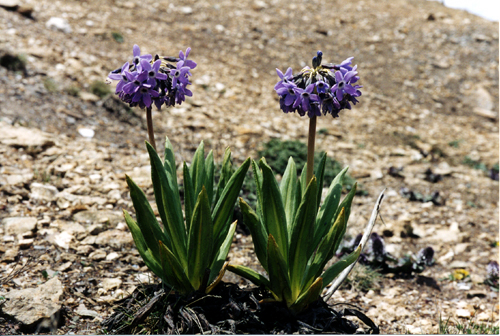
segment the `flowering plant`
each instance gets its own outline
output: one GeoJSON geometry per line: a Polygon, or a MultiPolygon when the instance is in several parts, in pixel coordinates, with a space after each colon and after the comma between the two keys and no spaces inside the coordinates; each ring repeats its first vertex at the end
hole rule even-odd
{"type": "Polygon", "coordinates": [[[163,162],[150,144],[146,143],[151,163],[151,173],[157,208],[163,225],[161,227],[143,191],[127,176],[126,178],[137,217],[137,222],[124,210],[125,220],[132,234],[139,253],[150,270],[161,278],[164,284],[182,294],[189,294],[195,291],[210,292],[222,278],[226,267],[225,263],[236,227],[236,222],[229,224],[234,210],[234,206],[246,173],[250,165],[249,158],[235,172],[232,167],[230,150],[226,150],[221,169],[220,179],[217,188],[214,187],[214,160],[212,150],[205,159],[203,141],[198,148],[190,167],[184,162],[183,170],[184,178],[184,202],[185,222],[183,216],[177,180],[176,167],[172,145],[167,137],[165,149],[165,157],[163,162]]]}
{"type": "MultiPolygon", "coordinates": [[[[308,115],[309,119],[308,160],[299,179],[294,161],[291,156],[279,186],[271,169],[263,157],[258,164],[253,160],[252,165],[257,188],[258,202],[256,212],[252,209],[240,198],[240,205],[243,215],[243,220],[250,230],[258,259],[268,274],[268,278],[247,267],[238,265],[228,265],[229,270],[248,279],[256,284],[265,286],[271,293],[274,301],[285,302],[286,306],[294,313],[300,312],[310,304],[318,299],[324,288],[338,277],[342,281],[353,267],[366,243],[376,218],[373,215],[363,238],[356,249],[351,253],[325,270],[326,263],[335,255],[345,233],[356,188],[356,183],[347,196],[340,202],[343,179],[348,168],[344,168],[335,178],[331,184],[323,204],[320,206],[326,158],[325,152],[316,171],[317,175],[313,176],[313,166],[316,118],[321,112],[337,117],[340,110],[351,107],[350,103],[357,103],[356,97],[361,96],[360,85],[354,85],[359,79],[356,66],[352,67],[350,58],[338,65],[328,64],[322,65],[322,52],[318,51],[312,62],[313,68],[305,67],[299,74],[294,76],[290,67],[284,74],[277,68],[280,80],[274,88],[280,97],[280,106],[284,113],[297,112],[302,116],[308,115]]],[[[339,287],[338,279],[331,288],[335,289],[339,287]]],[[[379,197],[376,207],[377,211],[382,197],[379,197]]]]}
{"type": "Polygon", "coordinates": [[[185,101],[185,96],[192,96],[192,92],[186,87],[190,84],[189,77],[193,74],[189,71],[198,65],[193,61],[187,59],[192,48],[187,48],[186,52],[180,51],[178,57],[161,57],[157,55],[153,58],[151,54],[141,55],[140,49],[138,45],[133,45],[133,59],[131,63],[127,62],[120,68],[110,72],[108,79],[119,81],[115,92],[119,97],[123,101],[131,106],[138,106],[147,110],[147,124],[150,143],[156,148],[152,123],[151,108],[153,103],[159,110],[163,105],[170,106],[174,106],[185,101]],[[176,65],[170,64],[176,61],[176,65]]]}

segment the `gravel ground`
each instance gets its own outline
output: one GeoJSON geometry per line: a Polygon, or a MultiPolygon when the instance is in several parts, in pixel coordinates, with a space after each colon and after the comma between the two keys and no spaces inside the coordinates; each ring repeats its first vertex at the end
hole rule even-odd
{"type": "MultiPolygon", "coordinates": [[[[0,238],[0,296],[8,297],[20,290],[39,289],[34,295],[52,293],[38,308],[62,307],[57,333],[102,334],[99,322],[112,314],[113,303],[145,282],[153,281],[139,256],[121,214],[122,209],[133,210],[124,177],[128,173],[153,201],[145,143],[145,111],[124,109],[112,96],[101,98],[91,93],[95,81],[103,82],[109,71],[118,68],[131,56],[134,43],[144,52],[176,56],[179,50],[192,47],[190,57],[199,64],[193,72],[193,97],[181,106],[153,113],[159,147],[166,134],[178,151],[177,162],[189,161],[201,139],[220,161],[225,147],[230,145],[237,165],[249,156],[255,158],[263,143],[271,139],[306,141],[307,119],[281,113],[273,87],[277,80],[275,68],[300,70],[321,49],[326,62],[338,63],[354,55],[363,87],[359,105],[334,119],[328,116],[318,119],[317,147],[346,166],[368,194],[354,199],[347,235],[356,236],[366,224],[379,191],[388,188],[381,212],[384,224],[380,220],[374,230],[392,232],[384,237],[388,250],[396,256],[418,252],[422,247],[433,246],[437,263],[421,274],[435,279],[441,290],[418,283],[416,276],[408,279],[386,275],[368,292],[356,288],[339,290],[329,302],[358,304],[381,328],[382,333],[437,333],[440,319],[453,325],[471,322],[499,326],[498,293],[483,284],[488,262],[498,260],[499,198],[498,176],[493,180],[490,169],[499,162],[498,115],[499,87],[498,24],[461,11],[444,7],[437,2],[417,0],[314,1],[184,1],[178,4],[161,0],[22,1],[11,11],[0,7],[0,57],[20,54],[26,61],[26,71],[14,72],[0,66],[0,238]],[[426,196],[439,191],[440,202],[412,202],[401,193],[402,187],[426,196]],[[45,24],[53,17],[65,18],[72,32],[52,29],[45,24]],[[471,274],[464,280],[450,280],[450,274],[462,269],[471,274]],[[426,180],[427,169],[443,178],[436,183],[426,180]],[[410,225],[418,239],[401,235],[410,225]],[[398,176],[389,173],[389,168],[402,169],[398,176]],[[92,129],[93,137],[81,136],[92,129]]],[[[256,266],[249,235],[237,234],[230,255],[232,262],[256,266]]],[[[16,319],[3,317],[0,333],[23,333],[16,319]]],[[[247,284],[235,276],[227,275],[225,280],[247,284]]]]}

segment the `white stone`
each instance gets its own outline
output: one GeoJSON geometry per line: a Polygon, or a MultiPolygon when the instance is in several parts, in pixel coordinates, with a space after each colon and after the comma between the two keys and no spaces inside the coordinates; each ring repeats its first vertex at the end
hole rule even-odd
{"type": "Polygon", "coordinates": [[[105,291],[107,291],[115,289],[121,286],[122,282],[122,280],[118,278],[106,278],[102,280],[102,286],[105,291]]]}
{"type": "Polygon", "coordinates": [[[470,318],[471,314],[471,312],[469,310],[465,309],[457,309],[456,311],[456,315],[457,317],[466,318],[470,318]]]}
{"type": "Polygon", "coordinates": [[[6,235],[18,235],[22,234],[26,232],[35,230],[37,222],[37,219],[34,217],[12,217],[8,218],[4,218],[2,222],[3,223],[6,235]]]}
{"type": "Polygon", "coordinates": [[[72,32],[72,31],[71,27],[66,19],[62,18],[55,17],[51,17],[46,23],[46,27],[49,29],[58,30],[60,31],[68,34],[72,32]]]}
{"type": "Polygon", "coordinates": [[[87,128],[79,128],[78,131],[80,135],[86,138],[90,138],[94,137],[95,133],[95,131],[91,129],[87,128]]]}
{"type": "Polygon", "coordinates": [[[30,193],[31,198],[37,199],[40,200],[51,201],[55,199],[56,195],[59,191],[56,187],[51,185],[38,183],[39,182],[35,182],[30,185],[31,195],[30,193]]]}

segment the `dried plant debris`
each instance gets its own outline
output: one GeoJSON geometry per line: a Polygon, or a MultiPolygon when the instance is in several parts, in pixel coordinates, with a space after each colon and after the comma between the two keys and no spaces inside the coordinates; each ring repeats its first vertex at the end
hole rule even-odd
{"type": "Polygon", "coordinates": [[[347,308],[337,311],[331,308],[321,300],[311,304],[309,308],[294,317],[284,305],[277,303],[263,303],[264,299],[269,298],[268,294],[260,288],[242,289],[233,284],[221,282],[210,294],[195,293],[191,296],[183,298],[174,293],[167,292],[159,285],[149,285],[136,290],[132,295],[118,302],[114,309],[115,313],[102,323],[103,331],[110,334],[146,333],[151,334],[229,334],[241,333],[249,334],[285,334],[298,333],[302,334],[333,333],[351,334],[363,331],[367,333],[379,333],[379,328],[364,313],[354,308],[347,308]],[[355,316],[365,325],[360,330],[360,324],[354,322],[345,316],[355,316]]]}
{"type": "MultiPolygon", "coordinates": [[[[364,251],[360,256],[359,261],[362,265],[367,265],[383,274],[392,273],[405,277],[410,276],[414,273],[419,273],[423,272],[426,266],[432,266],[434,263],[434,251],[431,247],[427,247],[420,250],[416,256],[409,254],[398,259],[386,251],[385,244],[383,238],[375,232],[373,232],[364,251]]],[[[349,242],[345,242],[337,256],[340,258],[345,255],[352,252],[359,243],[361,239],[362,235],[360,234],[349,242]]]]}

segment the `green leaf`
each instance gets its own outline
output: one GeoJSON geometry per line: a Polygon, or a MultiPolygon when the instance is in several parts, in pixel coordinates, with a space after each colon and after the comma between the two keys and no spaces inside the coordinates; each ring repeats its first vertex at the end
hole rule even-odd
{"type": "Polygon", "coordinates": [[[235,204],[245,177],[247,171],[250,165],[250,158],[248,158],[230,178],[221,194],[220,198],[213,211],[212,216],[214,227],[214,236],[216,245],[219,245],[226,236],[228,228],[228,223],[233,213],[235,204]]]}
{"type": "Polygon", "coordinates": [[[323,279],[320,277],[314,281],[308,289],[301,294],[292,306],[290,306],[290,310],[296,314],[302,311],[311,303],[318,300],[321,293],[323,289],[323,279]]]}
{"type": "MultiPolygon", "coordinates": [[[[152,184],[155,190],[155,194],[161,195],[161,202],[157,199],[158,209],[162,205],[166,219],[166,223],[163,223],[172,245],[172,249],[183,266],[187,266],[187,250],[186,252],[187,239],[179,194],[174,192],[172,187],[174,184],[172,175],[166,173],[161,161],[153,147],[147,142],[147,146],[150,157],[152,173],[157,183],[152,184]]],[[[158,240],[166,241],[161,236],[153,236],[158,240]]],[[[139,226],[142,226],[141,222],[138,217],[139,226]]]]}
{"type": "Polygon", "coordinates": [[[305,193],[292,226],[292,235],[290,245],[290,257],[289,261],[292,296],[294,300],[299,296],[306,266],[310,256],[309,252],[314,229],[317,207],[316,203],[317,199],[317,189],[316,178],[313,176],[305,193]]]}
{"type": "Polygon", "coordinates": [[[283,175],[280,185],[280,193],[281,193],[285,211],[287,226],[287,231],[291,234],[291,228],[297,209],[298,205],[297,190],[297,172],[295,163],[292,157],[290,157],[288,163],[287,167],[283,175]]]}
{"type": "Polygon", "coordinates": [[[139,227],[126,210],[123,210],[125,221],[133,237],[136,246],[139,252],[147,267],[154,273],[165,281],[161,266],[159,262],[160,255],[158,254],[155,256],[149,248],[145,240],[139,227]]]}
{"type": "Polygon", "coordinates": [[[317,186],[318,184],[317,193],[317,204],[318,208],[320,206],[322,194],[325,169],[325,168],[327,156],[326,152],[323,152],[317,171],[316,170],[315,175],[317,178],[317,186]]]}
{"type": "Polygon", "coordinates": [[[211,215],[210,206],[206,190],[203,186],[202,189],[198,196],[198,198],[193,213],[193,219],[191,224],[191,228],[189,232],[188,251],[188,275],[192,285],[197,291],[202,284],[202,280],[205,271],[209,266],[211,256],[213,247],[213,225],[211,215]]]}
{"type": "Polygon", "coordinates": [[[214,172],[215,168],[213,151],[211,149],[207,156],[205,162],[205,170],[206,174],[205,187],[206,189],[210,205],[211,207],[213,203],[214,187],[214,172]]]}
{"type": "Polygon", "coordinates": [[[194,188],[192,184],[191,176],[189,172],[189,169],[185,161],[183,165],[184,189],[184,196],[185,220],[188,233],[190,230],[193,212],[195,204],[195,199],[194,188]]]}
{"type": "Polygon", "coordinates": [[[307,162],[306,162],[303,167],[299,181],[300,181],[300,189],[301,193],[300,195],[302,199],[308,184],[307,177],[307,162]]]}
{"type": "Polygon", "coordinates": [[[343,208],[341,213],[326,235],[321,241],[314,255],[310,259],[306,270],[304,274],[302,289],[306,288],[322,273],[323,269],[329,260],[332,258],[338,247],[337,241],[339,236],[345,231],[346,224],[345,219],[345,212],[343,208]]]}
{"type": "Polygon", "coordinates": [[[191,176],[192,182],[194,189],[194,195],[198,195],[201,191],[202,187],[205,182],[206,178],[205,170],[204,147],[204,143],[202,140],[195,153],[189,170],[191,176]]]}
{"type": "Polygon", "coordinates": [[[356,182],[348,194],[342,201],[338,207],[335,215],[334,218],[336,218],[339,214],[342,208],[345,208],[346,215],[346,222],[348,222],[351,210],[352,201],[355,195],[357,187],[357,182],[356,182]]]}
{"type": "Polygon", "coordinates": [[[328,191],[323,204],[320,208],[317,217],[316,222],[313,242],[311,245],[311,249],[314,250],[318,245],[321,240],[324,236],[330,229],[331,226],[335,219],[339,212],[337,212],[342,192],[342,187],[343,179],[349,167],[345,167],[334,179],[331,184],[328,191]]]}
{"type": "Polygon", "coordinates": [[[266,271],[268,271],[267,262],[267,245],[268,233],[262,222],[259,219],[257,215],[245,201],[241,197],[239,202],[243,217],[243,223],[247,226],[251,233],[252,238],[255,252],[261,264],[266,271]]]}
{"type": "Polygon", "coordinates": [[[252,169],[256,186],[257,194],[257,201],[258,199],[257,205],[256,212],[258,215],[260,220],[263,221],[262,208],[262,186],[263,178],[261,169],[258,166],[257,162],[254,160],[252,160],[252,169]]]}
{"type": "Polygon", "coordinates": [[[323,280],[323,287],[325,287],[330,283],[346,268],[350,265],[357,260],[361,252],[361,246],[358,246],[358,248],[346,257],[336,263],[329,268],[324,272],[322,276],[323,280]]]}
{"type": "Polygon", "coordinates": [[[272,234],[269,234],[268,241],[268,263],[270,287],[272,293],[278,301],[285,301],[291,304],[292,298],[290,283],[286,262],[272,234]]]}
{"type": "Polygon", "coordinates": [[[126,175],[126,180],[129,187],[132,201],[136,212],[137,222],[146,243],[154,256],[159,256],[158,240],[167,240],[167,237],[160,228],[153,211],[143,191],[126,175]]]}
{"type": "Polygon", "coordinates": [[[268,232],[276,241],[278,245],[286,263],[288,262],[288,235],[285,211],[284,210],[281,194],[275,177],[271,169],[264,160],[260,160],[260,165],[262,172],[263,179],[262,184],[262,206],[263,222],[268,232]]]}
{"type": "Polygon", "coordinates": [[[265,286],[266,288],[270,288],[270,284],[269,280],[262,275],[250,268],[245,266],[228,264],[227,269],[228,270],[250,281],[257,286],[265,286]]]}
{"type": "Polygon", "coordinates": [[[176,167],[174,150],[172,145],[167,136],[165,142],[164,161],[164,165],[166,170],[171,174],[172,178],[173,184],[172,188],[174,192],[178,194],[179,190],[177,179],[176,167]]]}
{"type": "Polygon", "coordinates": [[[169,248],[167,247],[160,241],[159,243],[160,249],[160,259],[162,267],[164,273],[169,275],[170,282],[172,286],[182,294],[186,294],[195,291],[191,284],[186,274],[186,269],[181,265],[179,261],[169,248]]]}
{"type": "Polygon", "coordinates": [[[226,148],[221,168],[221,170],[219,182],[217,188],[216,197],[214,201],[215,204],[217,204],[226,184],[229,180],[233,172],[233,170],[231,158],[231,153],[229,148],[226,148]]]}
{"type": "Polygon", "coordinates": [[[230,225],[230,226],[226,237],[223,242],[220,246],[214,246],[215,254],[215,258],[214,258],[210,267],[211,271],[209,278],[209,283],[212,283],[217,277],[220,272],[221,268],[222,268],[227,257],[232,243],[235,230],[237,225],[237,220],[230,225]],[[217,248],[218,247],[218,251],[217,248]]]}

